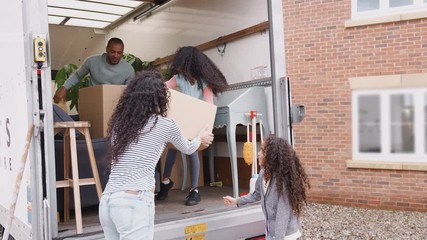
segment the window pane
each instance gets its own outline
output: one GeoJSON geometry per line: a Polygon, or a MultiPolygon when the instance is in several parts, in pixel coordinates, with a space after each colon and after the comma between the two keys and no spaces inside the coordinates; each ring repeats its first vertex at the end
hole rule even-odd
{"type": "Polygon", "coordinates": [[[397,7],[404,6],[413,5],[413,0],[390,0],[390,7],[397,7]]]}
{"type": "Polygon", "coordinates": [[[380,124],[381,121],[380,116],[380,100],[379,96],[360,96],[358,100],[359,107],[358,111],[359,135],[359,152],[381,152],[380,135],[381,137],[380,124]]]}
{"type": "Polygon", "coordinates": [[[390,108],[391,120],[391,153],[414,153],[414,113],[414,106],[413,99],[412,95],[406,94],[395,94],[391,96],[390,108]]]}
{"type": "Polygon", "coordinates": [[[361,12],[369,10],[374,10],[379,9],[379,0],[357,0],[357,12],[361,12]]]}
{"type": "Polygon", "coordinates": [[[390,0],[390,7],[396,7],[407,6],[415,4],[413,0],[390,0]]]}

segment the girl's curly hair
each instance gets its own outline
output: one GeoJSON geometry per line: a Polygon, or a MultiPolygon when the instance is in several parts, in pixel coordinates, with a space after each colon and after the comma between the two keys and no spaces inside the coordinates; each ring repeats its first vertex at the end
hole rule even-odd
{"type": "Polygon", "coordinates": [[[173,75],[179,74],[192,83],[197,82],[199,89],[203,90],[202,82],[198,80],[203,80],[206,82],[207,86],[211,88],[214,95],[217,95],[225,90],[228,85],[226,79],[222,73],[214,63],[202,52],[195,47],[189,46],[179,48],[175,54],[173,59],[169,67],[170,73],[173,75]]]}
{"type": "Polygon", "coordinates": [[[138,136],[143,133],[142,130],[151,116],[156,116],[154,127],[157,122],[157,117],[159,116],[166,116],[169,99],[169,93],[160,73],[156,71],[143,71],[135,76],[130,82],[122,94],[109,122],[107,133],[109,138],[111,159],[112,159],[111,163],[113,164],[118,161],[118,156],[124,152],[129,144],[138,140],[138,136]]]}
{"type": "Polygon", "coordinates": [[[273,178],[276,180],[276,187],[279,195],[285,198],[288,197],[292,209],[297,216],[300,216],[303,207],[306,203],[306,191],[310,186],[309,180],[297,155],[293,148],[287,141],[282,138],[277,137],[273,135],[270,135],[263,145],[261,150],[264,156],[263,166],[265,171],[264,178],[267,181],[273,178]]]}

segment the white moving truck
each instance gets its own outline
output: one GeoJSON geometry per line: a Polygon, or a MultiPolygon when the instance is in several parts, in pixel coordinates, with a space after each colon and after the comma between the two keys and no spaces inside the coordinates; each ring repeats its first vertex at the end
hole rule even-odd
{"type": "MultiPolygon", "coordinates": [[[[72,226],[66,231],[58,224],[52,106],[51,70],[55,70],[67,63],[81,63],[89,55],[103,52],[107,40],[111,37],[123,38],[126,51],[148,61],[153,61],[160,57],[156,63],[161,64],[165,57],[174,53],[177,47],[189,45],[204,47],[204,51],[218,66],[234,88],[248,88],[254,86],[264,86],[269,106],[269,127],[275,134],[292,140],[290,125],[288,83],[285,78],[285,63],[282,0],[209,0],[129,1],[142,3],[116,20],[101,20],[102,26],[88,27],[83,26],[92,16],[72,17],[76,10],[101,2],[112,6],[125,5],[127,1],[26,0],[22,1],[8,1],[0,18],[2,51],[0,90],[0,224],[3,228],[3,233],[17,239],[94,239],[93,233],[102,238],[101,228],[98,223],[84,229],[84,233],[76,237],[72,226]],[[34,125],[26,164],[20,178],[26,136],[30,125],[34,125]],[[10,208],[14,203],[14,191],[20,182],[15,211],[10,215],[10,208]],[[203,44],[212,45],[213,39],[219,43],[213,48],[203,44]]],[[[218,211],[213,208],[184,214],[182,209],[176,209],[176,215],[155,223],[155,239],[246,239],[264,234],[264,219],[259,204],[241,209],[220,207],[218,211]]],[[[229,154],[226,143],[218,143],[214,154],[228,158],[229,154]]],[[[94,9],[99,18],[107,16],[102,8],[94,9]]]]}

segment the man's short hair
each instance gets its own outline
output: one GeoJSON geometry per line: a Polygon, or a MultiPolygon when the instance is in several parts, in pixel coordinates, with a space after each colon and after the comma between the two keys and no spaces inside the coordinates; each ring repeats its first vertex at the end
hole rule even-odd
{"type": "Polygon", "coordinates": [[[108,47],[113,44],[121,44],[124,48],[124,44],[122,40],[118,38],[114,37],[115,38],[112,38],[108,41],[107,46],[108,47]]]}

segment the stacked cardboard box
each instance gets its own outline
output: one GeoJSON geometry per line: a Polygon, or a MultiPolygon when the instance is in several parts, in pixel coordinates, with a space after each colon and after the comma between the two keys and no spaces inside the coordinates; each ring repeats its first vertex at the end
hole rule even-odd
{"type": "Polygon", "coordinates": [[[91,121],[91,136],[93,139],[106,137],[107,135],[108,122],[121,95],[126,86],[120,85],[98,85],[93,87],[82,88],[79,90],[79,119],[82,121],[91,121]]]}

